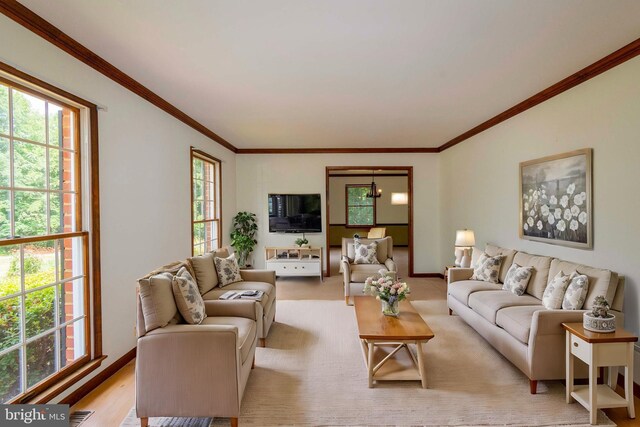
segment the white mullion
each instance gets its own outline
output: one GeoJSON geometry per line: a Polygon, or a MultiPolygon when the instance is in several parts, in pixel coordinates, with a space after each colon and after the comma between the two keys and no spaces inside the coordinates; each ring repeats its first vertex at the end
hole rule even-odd
{"type": "Polygon", "coordinates": [[[15,184],[14,171],[14,151],[13,128],[13,89],[9,87],[9,99],[8,97],[9,105],[9,164],[10,174],[9,190],[10,208],[9,212],[10,216],[10,236],[15,237],[15,192],[13,188],[15,184]]]}
{"type": "MultiPolygon", "coordinates": [[[[45,168],[45,189],[50,190],[50,176],[49,153],[49,116],[48,112],[49,104],[46,100],[45,103],[45,168]]],[[[46,191],[45,195],[46,203],[45,209],[46,215],[46,230],[47,234],[51,234],[50,202],[50,193],[46,191]]]]}
{"type": "Polygon", "coordinates": [[[26,308],[25,285],[24,260],[24,244],[20,244],[20,266],[21,296],[20,300],[21,310],[20,316],[21,338],[22,349],[21,354],[21,365],[20,369],[21,375],[21,391],[25,392],[28,386],[27,381],[27,361],[26,338],[26,308]]]}

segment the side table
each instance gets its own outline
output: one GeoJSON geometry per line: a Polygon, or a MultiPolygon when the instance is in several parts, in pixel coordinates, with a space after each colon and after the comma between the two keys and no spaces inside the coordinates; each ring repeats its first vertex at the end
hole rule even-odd
{"type": "Polygon", "coordinates": [[[634,342],[638,341],[638,337],[620,327],[614,333],[595,333],[584,329],[582,323],[562,323],[563,327],[566,331],[566,401],[570,404],[573,398],[590,411],[590,424],[596,424],[597,418],[597,410],[603,408],[627,407],[628,417],[634,419],[635,415],[633,396],[633,366],[634,342]],[[574,385],[574,357],[578,358],[589,366],[589,386],[574,385]],[[615,391],[619,366],[625,366],[625,398],[619,396],[615,391]],[[597,379],[598,367],[608,367],[608,384],[597,385],[597,379]]]}

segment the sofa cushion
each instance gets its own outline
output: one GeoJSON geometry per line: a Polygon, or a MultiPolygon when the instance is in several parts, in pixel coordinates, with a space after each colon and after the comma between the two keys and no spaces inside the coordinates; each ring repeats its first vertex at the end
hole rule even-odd
{"type": "Polygon", "coordinates": [[[501,290],[501,286],[499,285],[483,281],[469,280],[455,282],[448,286],[448,293],[458,301],[468,306],[468,299],[470,294],[480,291],[501,290]]]}
{"type": "Polygon", "coordinates": [[[519,296],[523,295],[531,278],[533,267],[523,267],[514,262],[508,271],[502,288],[511,292],[519,296]]]}
{"type": "Polygon", "coordinates": [[[351,276],[351,282],[358,282],[365,283],[366,278],[377,274],[380,269],[386,269],[385,265],[379,264],[350,264],[351,276]]]}
{"type": "Polygon", "coordinates": [[[496,324],[496,315],[498,311],[506,307],[519,306],[530,306],[537,305],[543,308],[539,300],[532,296],[526,294],[521,296],[517,296],[509,291],[498,290],[496,291],[480,291],[472,293],[469,297],[468,302],[468,306],[492,324],[496,324]]]}
{"type": "Polygon", "coordinates": [[[533,314],[537,311],[545,309],[544,307],[537,305],[532,306],[523,306],[509,307],[499,310],[496,317],[496,324],[501,327],[512,336],[525,344],[528,344],[533,314]]]}
{"type": "Polygon", "coordinates": [[[202,296],[204,300],[216,300],[223,294],[230,290],[244,291],[245,290],[259,290],[264,292],[265,294],[259,302],[263,308],[263,313],[266,314],[270,312],[271,307],[275,300],[275,287],[269,283],[248,281],[244,281],[240,282],[236,282],[227,286],[222,289],[218,287],[213,289],[202,296]]]}
{"type": "Polygon", "coordinates": [[[583,308],[588,290],[589,284],[588,277],[585,275],[581,275],[574,272],[571,276],[569,284],[565,292],[562,304],[562,310],[579,310],[583,308]]]}
{"type": "MultiPolygon", "coordinates": [[[[392,257],[389,251],[389,241],[392,237],[387,237],[382,239],[359,239],[360,242],[365,244],[370,243],[375,241],[377,244],[377,251],[376,256],[378,260],[378,263],[383,264],[388,258],[392,257]]],[[[355,251],[354,242],[346,243],[346,253],[349,263],[353,263],[355,259],[355,251]]]]}
{"type": "Polygon", "coordinates": [[[593,301],[596,296],[604,296],[611,305],[613,301],[616,293],[618,282],[618,274],[609,270],[605,269],[596,268],[576,263],[554,259],[551,264],[549,275],[552,279],[560,270],[566,275],[574,272],[588,276],[589,287],[584,306],[585,310],[593,308],[593,301]]]}
{"type": "Polygon", "coordinates": [[[362,244],[359,240],[354,243],[355,253],[355,257],[354,264],[378,264],[377,253],[377,248],[378,244],[374,241],[367,244],[363,243],[362,244]]]}
{"type": "Polygon", "coordinates": [[[218,278],[214,263],[214,257],[213,253],[208,253],[203,255],[187,258],[193,270],[200,294],[204,294],[218,285],[218,278]]]}
{"type": "Polygon", "coordinates": [[[499,276],[499,280],[502,284],[505,281],[508,270],[512,264],[517,250],[503,248],[493,245],[487,243],[485,247],[485,253],[490,256],[495,256],[500,255],[504,256],[501,266],[499,276]]]}
{"type": "Polygon", "coordinates": [[[470,267],[472,268],[476,268],[477,266],[478,261],[481,255],[484,254],[484,251],[476,247],[472,247],[471,250],[471,262],[470,267]]]}
{"type": "Polygon", "coordinates": [[[214,256],[214,262],[218,277],[220,287],[224,287],[232,283],[238,282],[243,280],[240,274],[239,266],[234,254],[232,254],[226,258],[220,258],[214,256]]]}
{"type": "Polygon", "coordinates": [[[514,258],[513,262],[525,267],[529,266],[534,268],[526,293],[535,297],[540,300],[541,300],[548,282],[549,271],[552,259],[551,257],[543,256],[531,255],[524,252],[517,252],[514,258]]]}
{"type": "Polygon", "coordinates": [[[477,261],[477,265],[474,269],[472,280],[480,280],[495,283],[499,283],[499,273],[502,261],[504,257],[500,255],[493,257],[489,256],[484,252],[477,261]]]}
{"type": "Polygon", "coordinates": [[[195,280],[187,270],[186,267],[182,267],[173,278],[172,283],[173,294],[175,298],[175,302],[181,314],[187,323],[192,324],[200,324],[207,316],[205,310],[204,302],[195,280]]]}
{"type": "Polygon", "coordinates": [[[173,275],[167,272],[163,272],[143,279],[139,279],[139,294],[142,314],[144,319],[145,327],[145,331],[139,332],[149,332],[157,328],[163,327],[170,323],[178,323],[181,319],[174,297],[172,289],[172,281],[173,275]]]}
{"type": "Polygon", "coordinates": [[[240,352],[242,363],[244,364],[249,354],[257,332],[256,322],[250,319],[240,317],[210,316],[202,321],[202,325],[225,325],[236,326],[238,330],[238,348],[240,352]]]}
{"type": "Polygon", "coordinates": [[[571,275],[566,275],[561,271],[558,272],[549,283],[546,288],[542,299],[542,303],[546,309],[560,309],[562,306],[562,302],[567,288],[571,280],[571,275]]]}

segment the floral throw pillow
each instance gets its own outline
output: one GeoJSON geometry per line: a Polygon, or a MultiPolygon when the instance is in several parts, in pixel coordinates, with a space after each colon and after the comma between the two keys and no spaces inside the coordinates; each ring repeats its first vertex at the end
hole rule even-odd
{"type": "Polygon", "coordinates": [[[359,240],[354,242],[355,260],[355,264],[378,264],[377,255],[377,242],[372,242],[368,244],[362,244],[359,240]]]}
{"type": "Polygon", "coordinates": [[[219,286],[223,287],[232,283],[243,281],[240,272],[239,266],[234,254],[231,254],[229,257],[225,258],[214,257],[214,262],[218,276],[219,282],[219,286]]]}
{"type": "Polygon", "coordinates": [[[172,288],[177,307],[180,313],[188,324],[200,324],[207,316],[205,310],[204,300],[200,294],[199,289],[195,280],[184,266],[182,267],[172,279],[172,288]]]}
{"type": "Polygon", "coordinates": [[[526,289],[533,272],[533,267],[523,267],[515,263],[513,263],[507,272],[503,286],[503,290],[507,290],[519,296],[523,295],[526,289]]]}
{"type": "Polygon", "coordinates": [[[588,277],[585,275],[579,275],[574,273],[571,277],[571,280],[565,292],[562,304],[562,309],[567,310],[581,310],[585,302],[588,289],[588,277]]]}
{"type": "Polygon", "coordinates": [[[546,309],[561,309],[564,296],[571,280],[571,275],[564,275],[561,270],[558,273],[546,287],[543,295],[542,302],[546,309]]]}
{"type": "Polygon", "coordinates": [[[501,255],[490,257],[485,253],[483,253],[478,260],[471,280],[487,281],[493,283],[499,283],[499,273],[501,264],[504,257],[501,255]]]}

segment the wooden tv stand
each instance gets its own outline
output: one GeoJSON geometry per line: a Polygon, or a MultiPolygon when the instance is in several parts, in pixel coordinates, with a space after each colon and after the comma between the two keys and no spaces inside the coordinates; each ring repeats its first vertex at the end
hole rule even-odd
{"type": "Polygon", "coordinates": [[[323,264],[322,259],[323,247],[303,247],[292,246],[288,247],[265,247],[266,269],[275,271],[277,276],[318,276],[323,281],[323,264]]]}

